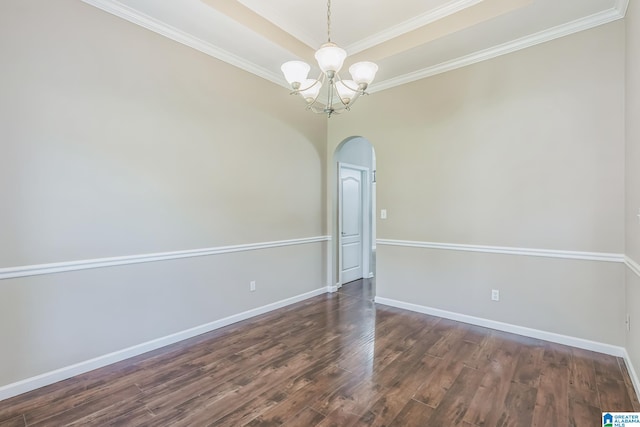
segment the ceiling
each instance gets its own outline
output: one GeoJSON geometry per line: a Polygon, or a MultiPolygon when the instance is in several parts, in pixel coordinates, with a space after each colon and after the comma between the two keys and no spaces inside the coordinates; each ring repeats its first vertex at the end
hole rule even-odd
{"type": "MultiPolygon", "coordinates": [[[[374,92],[464,66],[607,23],[624,17],[629,0],[333,0],[331,7],[331,39],[349,53],[344,68],[357,61],[370,60],[380,65],[378,75],[368,91],[374,92]]],[[[313,58],[314,51],[327,40],[327,5],[326,0],[107,0],[82,0],[92,5],[288,88],[280,70],[281,63],[294,59],[301,59],[313,65],[310,77],[320,73],[313,58]]]]}

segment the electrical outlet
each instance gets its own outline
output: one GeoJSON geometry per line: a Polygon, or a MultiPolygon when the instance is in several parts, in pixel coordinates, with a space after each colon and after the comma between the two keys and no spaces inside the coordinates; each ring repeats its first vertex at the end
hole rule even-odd
{"type": "Polygon", "coordinates": [[[256,281],[251,281],[250,284],[250,291],[252,292],[256,291],[256,281]]]}
{"type": "Polygon", "coordinates": [[[387,219],[387,210],[385,209],[381,209],[380,214],[380,218],[383,219],[387,219]]]}
{"type": "Polygon", "coordinates": [[[499,290],[495,290],[495,289],[491,291],[491,300],[494,301],[499,301],[499,290]]]}
{"type": "Polygon", "coordinates": [[[631,325],[630,324],[630,315],[628,312],[626,315],[626,322],[625,320],[626,325],[626,329],[629,333],[631,325]]]}

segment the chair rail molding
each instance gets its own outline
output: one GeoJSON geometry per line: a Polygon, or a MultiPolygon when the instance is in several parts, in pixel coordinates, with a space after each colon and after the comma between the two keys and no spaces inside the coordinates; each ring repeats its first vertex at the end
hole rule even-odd
{"type": "Polygon", "coordinates": [[[312,237],[266,242],[216,247],[188,250],[143,254],[115,257],[82,260],[54,263],[21,266],[15,267],[0,268],[0,280],[39,275],[107,267],[178,259],[216,255],[281,247],[330,241],[330,236],[317,236],[312,237]]]}
{"type": "Polygon", "coordinates": [[[573,251],[529,248],[524,248],[493,246],[461,244],[432,242],[414,241],[386,239],[377,239],[377,244],[384,246],[397,246],[432,249],[489,253],[515,255],[557,258],[585,260],[608,262],[625,263],[625,254],[594,252],[573,251]]]}

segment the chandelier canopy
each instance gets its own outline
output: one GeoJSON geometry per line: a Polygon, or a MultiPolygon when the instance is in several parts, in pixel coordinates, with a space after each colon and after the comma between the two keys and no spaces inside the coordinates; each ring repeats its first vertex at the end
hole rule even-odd
{"type": "Polygon", "coordinates": [[[281,68],[286,80],[291,86],[293,90],[292,94],[299,94],[305,99],[308,109],[316,113],[323,113],[330,117],[350,108],[361,95],[366,95],[365,91],[375,77],[378,67],[375,63],[366,61],[353,64],[349,69],[352,80],[342,80],[338,73],[342,67],[347,55],[346,51],[332,42],[330,34],[331,26],[331,0],[327,1],[327,43],[323,44],[314,54],[321,72],[320,76],[316,79],[307,79],[311,67],[303,61],[290,61],[283,64],[281,68]],[[327,98],[324,104],[319,100],[322,86],[326,86],[327,98]]]}

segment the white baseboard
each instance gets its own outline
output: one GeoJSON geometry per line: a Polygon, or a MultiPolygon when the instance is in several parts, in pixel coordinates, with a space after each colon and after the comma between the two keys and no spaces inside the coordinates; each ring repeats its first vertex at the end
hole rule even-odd
{"type": "MultiPolygon", "coordinates": [[[[103,367],[192,337],[296,303],[327,292],[334,292],[338,289],[334,286],[328,286],[237,314],[186,330],[101,356],[0,387],[0,401],[103,367]]],[[[519,326],[414,304],[376,296],[375,302],[381,304],[485,327],[594,351],[624,358],[631,379],[636,392],[640,396],[640,381],[625,348],[519,326]]]]}
{"type": "Polygon", "coordinates": [[[635,391],[637,396],[640,396],[640,381],[638,377],[635,369],[628,353],[626,349],[624,349],[624,355],[623,357],[628,371],[635,391]]]}
{"type": "Polygon", "coordinates": [[[395,300],[381,297],[375,297],[375,302],[380,304],[458,321],[479,326],[543,340],[620,357],[625,357],[626,353],[626,349],[622,347],[559,334],[515,325],[453,312],[443,310],[395,300]]]}
{"type": "Polygon", "coordinates": [[[328,286],[253,309],[186,330],[179,332],[85,361],[6,385],[0,387],[0,401],[91,371],[168,345],[212,331],[237,322],[244,320],[284,307],[313,297],[330,291],[331,286],[328,286]]]}

